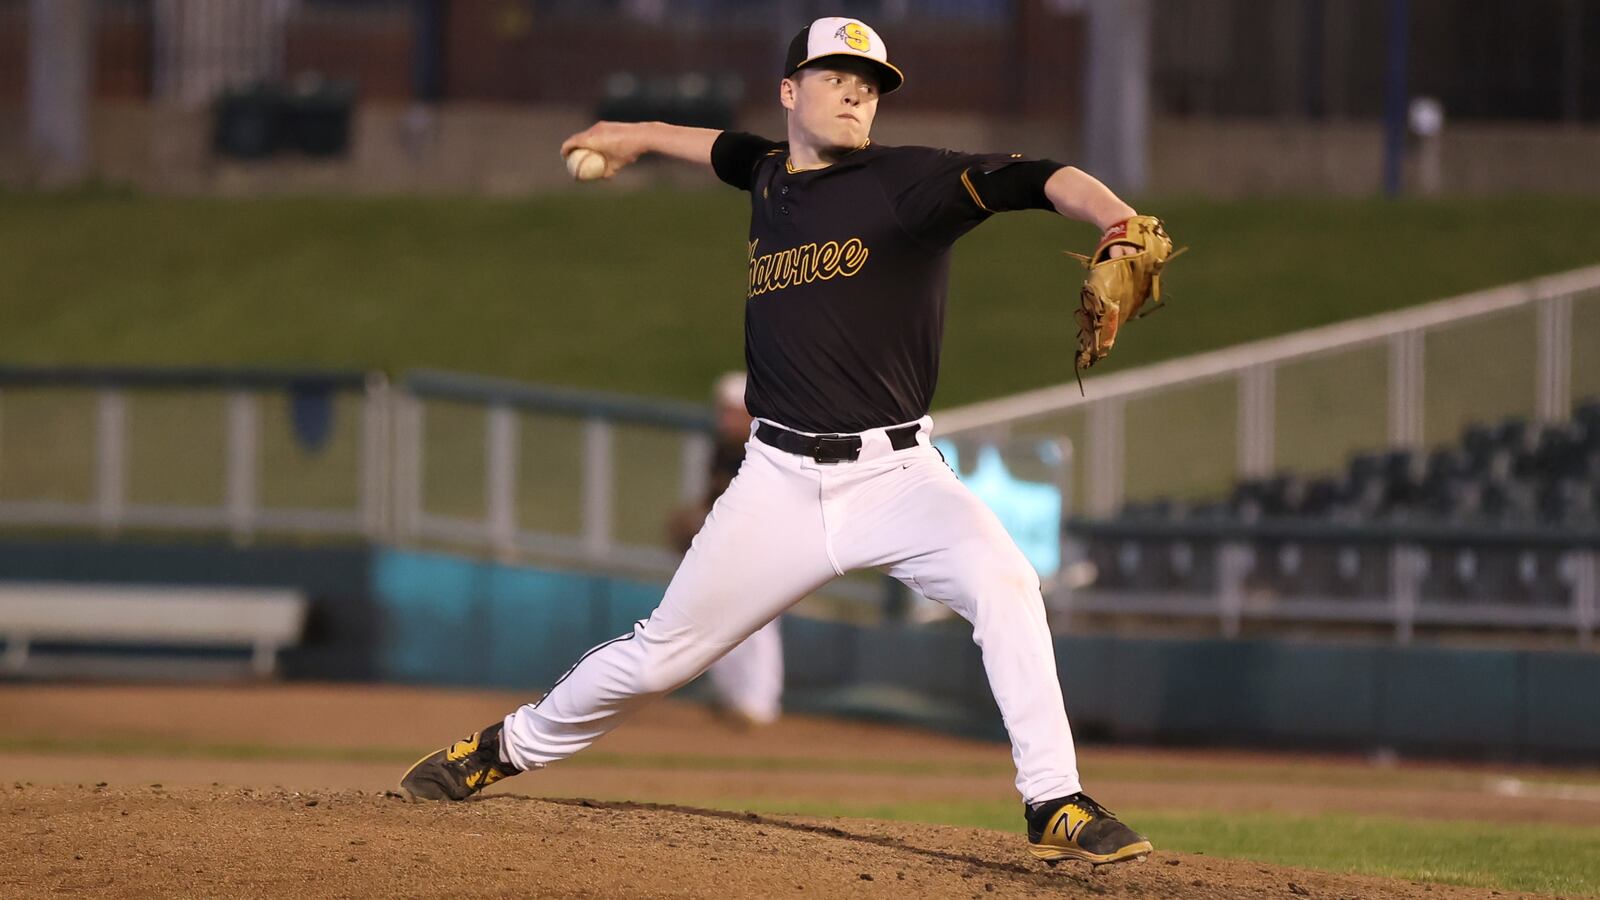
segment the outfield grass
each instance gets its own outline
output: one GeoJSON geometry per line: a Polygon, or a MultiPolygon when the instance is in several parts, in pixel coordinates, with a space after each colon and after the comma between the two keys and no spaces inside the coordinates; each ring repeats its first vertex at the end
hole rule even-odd
{"type": "MultiPolygon", "coordinates": [[[[108,192],[0,195],[0,358],[12,363],[287,365],[402,368],[430,366],[544,382],[699,400],[716,373],[740,364],[745,217],[743,196],[730,190],[572,191],[519,200],[408,198],[181,199],[108,192]]],[[[1600,200],[1508,198],[1441,201],[1283,199],[1228,202],[1170,199],[1139,204],[1165,216],[1178,240],[1194,248],[1169,273],[1173,308],[1138,325],[1108,368],[1137,365],[1600,261],[1600,200]]],[[[956,252],[944,370],[937,405],[946,406],[1070,379],[1075,263],[1057,251],[1091,241],[1090,229],[1039,212],[998,217],[963,241],[956,252]]]]}
{"type": "MultiPolygon", "coordinates": [[[[1091,760],[1081,765],[1086,780],[1182,784],[1260,784],[1479,791],[1490,773],[1469,767],[1433,766],[1375,766],[1312,760],[1203,759],[1176,755],[1167,761],[1153,758],[1091,760]]],[[[1015,769],[1002,752],[991,762],[972,760],[918,760],[863,758],[770,757],[739,755],[611,753],[597,749],[563,763],[564,767],[618,769],[914,776],[994,777],[1009,782],[1015,769]]],[[[234,760],[323,760],[341,762],[409,762],[415,759],[415,747],[283,745],[255,743],[199,743],[189,740],[136,735],[69,739],[48,735],[0,736],[0,752],[234,760]]],[[[1518,770],[1516,777],[1525,783],[1600,786],[1600,769],[1518,770]]]]}
{"type": "MultiPolygon", "coordinates": [[[[438,368],[702,402],[716,373],[742,365],[743,198],[726,190],[575,190],[519,200],[412,198],[178,198],[103,192],[0,195],[0,363],[438,368]]],[[[1103,372],[1229,345],[1600,261],[1600,200],[1506,198],[1440,201],[1289,199],[1243,201],[1149,200],[1191,251],[1168,274],[1171,308],[1131,329],[1103,372]]],[[[1058,250],[1093,238],[1086,226],[1030,213],[998,217],[965,238],[956,253],[939,407],[1069,381],[1076,264],[1058,250]]],[[[1215,496],[1233,482],[1238,464],[1236,386],[1224,380],[1130,401],[1126,410],[1126,499],[1215,496]]],[[[1277,376],[1275,465],[1308,473],[1335,470],[1350,453],[1386,443],[1387,353],[1370,348],[1281,367],[1277,376]]],[[[1448,440],[1466,422],[1534,412],[1533,319],[1523,310],[1428,338],[1424,443],[1448,440]]],[[[174,403],[153,395],[129,399],[129,502],[215,506],[225,499],[222,400],[174,403]]],[[[88,502],[94,476],[92,393],[13,390],[4,397],[4,499],[88,502]]],[[[262,500],[269,505],[349,508],[356,500],[355,405],[342,403],[333,446],[314,453],[293,445],[280,397],[264,406],[262,500]]],[[[580,533],[579,425],[575,421],[525,416],[516,507],[521,527],[569,536],[580,533]]],[[[423,501],[431,513],[483,519],[483,411],[436,402],[428,407],[423,501]]],[[[659,546],[665,514],[678,501],[679,451],[674,436],[634,428],[617,434],[617,539],[659,546]]],[[[1084,441],[1084,415],[1076,412],[1031,421],[1028,431],[1084,441]]],[[[1600,359],[1578,352],[1571,377],[1574,397],[1600,395],[1600,359]]],[[[1600,335],[1600,297],[1589,297],[1574,310],[1574,346],[1600,335]]],[[[1073,496],[1085,496],[1085,467],[1077,466],[1073,496]]]]}
{"type": "MultiPolygon", "coordinates": [[[[1210,812],[1118,809],[1118,816],[1136,825],[1158,849],[1333,871],[1507,890],[1574,895],[1600,895],[1600,830],[1571,826],[1495,823],[1487,803],[1484,822],[1435,821],[1326,813],[1311,817],[1263,812],[1210,812]]],[[[1012,831],[1022,828],[1020,806],[1013,802],[970,801],[888,804],[807,803],[718,799],[709,806],[757,812],[897,820],[1012,831]]]]}

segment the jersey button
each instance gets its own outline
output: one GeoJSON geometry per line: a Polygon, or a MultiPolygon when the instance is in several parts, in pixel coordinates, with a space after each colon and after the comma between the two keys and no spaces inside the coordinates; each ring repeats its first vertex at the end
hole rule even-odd
{"type": "Polygon", "coordinates": [[[781,205],[779,209],[780,214],[785,215],[789,215],[789,208],[785,205],[781,205]]]}
{"type": "Polygon", "coordinates": [[[781,187],[780,194],[786,196],[790,193],[790,188],[786,185],[781,187]]]}

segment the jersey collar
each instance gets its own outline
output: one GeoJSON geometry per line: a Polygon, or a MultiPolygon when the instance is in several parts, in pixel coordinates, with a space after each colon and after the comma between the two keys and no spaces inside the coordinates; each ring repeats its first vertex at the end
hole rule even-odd
{"type": "Polygon", "coordinates": [[[866,142],[848,153],[836,163],[820,165],[801,169],[794,167],[791,157],[786,153],[784,159],[784,168],[787,173],[793,175],[825,170],[851,161],[854,156],[862,150],[873,146],[870,137],[866,142]]]}

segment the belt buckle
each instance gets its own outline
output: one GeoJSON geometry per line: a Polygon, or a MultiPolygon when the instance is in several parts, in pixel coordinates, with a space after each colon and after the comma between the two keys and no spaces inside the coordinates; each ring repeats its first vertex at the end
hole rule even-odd
{"type": "Polygon", "coordinates": [[[858,459],[862,448],[862,440],[856,435],[821,435],[816,438],[816,444],[813,460],[820,464],[830,465],[845,462],[853,462],[858,459]],[[823,454],[829,447],[838,448],[842,455],[824,458],[823,454]]]}

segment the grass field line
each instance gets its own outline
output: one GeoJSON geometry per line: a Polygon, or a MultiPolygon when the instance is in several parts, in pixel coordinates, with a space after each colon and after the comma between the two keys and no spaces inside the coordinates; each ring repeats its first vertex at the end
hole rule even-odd
{"type": "MultiPolygon", "coordinates": [[[[1217,783],[1303,785],[1321,787],[1402,788],[1444,790],[1600,802],[1600,775],[1584,772],[1527,772],[1512,776],[1465,769],[1377,768],[1365,765],[1298,761],[1272,764],[1185,759],[1168,761],[1090,761],[1081,766],[1085,777],[1096,781],[1131,781],[1151,783],[1217,783]]],[[[331,746],[251,743],[210,743],[146,736],[128,736],[69,739],[54,735],[0,737],[0,753],[258,761],[311,761],[410,764],[427,747],[331,746]]],[[[1014,773],[1011,761],[937,760],[613,753],[590,751],[561,763],[564,768],[682,771],[708,771],[924,777],[932,776],[1010,779],[1014,773]]]]}

